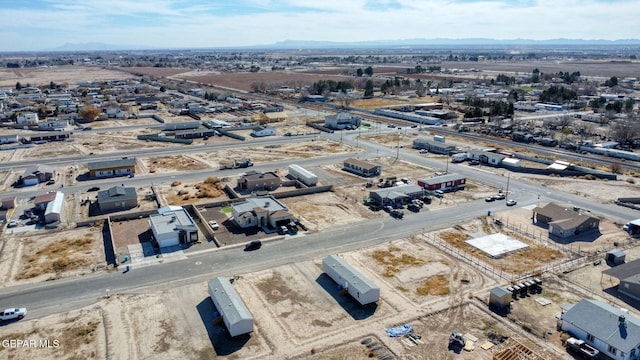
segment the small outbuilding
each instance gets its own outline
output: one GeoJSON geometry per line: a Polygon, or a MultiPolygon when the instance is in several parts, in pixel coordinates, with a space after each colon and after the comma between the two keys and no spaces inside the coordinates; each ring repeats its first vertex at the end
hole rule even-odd
{"type": "Polygon", "coordinates": [[[606,252],[605,256],[605,260],[609,265],[614,266],[620,265],[625,263],[625,261],[626,255],[624,251],[619,249],[614,249],[616,250],[611,250],[606,252]]]}
{"type": "Polygon", "coordinates": [[[364,305],[378,301],[380,297],[380,288],[367,278],[348,264],[344,259],[336,255],[330,255],[323,259],[323,271],[338,284],[341,288],[346,290],[352,297],[362,305],[364,305]]]}
{"type": "Polygon", "coordinates": [[[512,294],[513,293],[502,287],[495,287],[490,291],[489,302],[489,307],[494,310],[498,312],[503,312],[508,313],[512,299],[512,294]]]}
{"type": "Polygon", "coordinates": [[[252,315],[232,285],[230,278],[222,277],[218,277],[208,281],[208,291],[217,311],[220,315],[230,335],[233,337],[249,333],[253,331],[253,326],[254,320],[252,315]]]}
{"type": "Polygon", "coordinates": [[[45,223],[48,224],[59,222],[61,217],[61,214],[64,202],[64,195],[62,192],[56,191],[53,200],[47,203],[45,210],[44,217],[45,223]]]}

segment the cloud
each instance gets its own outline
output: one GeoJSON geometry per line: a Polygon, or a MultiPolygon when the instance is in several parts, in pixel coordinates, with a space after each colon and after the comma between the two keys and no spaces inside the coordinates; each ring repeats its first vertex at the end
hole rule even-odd
{"type": "Polygon", "coordinates": [[[225,0],[200,1],[190,0],[82,0],[44,0],[22,1],[3,1],[3,30],[16,29],[2,38],[2,48],[9,51],[53,48],[64,43],[102,42],[112,44],[127,44],[157,47],[209,47],[266,44],[289,39],[303,40],[354,41],[424,38],[477,38],[514,39],[518,38],[539,39],[568,38],[601,39],[640,38],[640,29],[635,22],[638,14],[636,2],[628,0],[607,1],[601,0],[565,0],[561,2],[548,0],[431,0],[237,0],[232,2],[225,0]]]}

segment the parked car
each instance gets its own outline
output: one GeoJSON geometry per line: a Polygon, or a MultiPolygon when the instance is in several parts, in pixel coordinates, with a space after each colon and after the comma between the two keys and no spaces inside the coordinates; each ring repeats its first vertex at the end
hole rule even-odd
{"type": "Polygon", "coordinates": [[[55,179],[51,178],[53,179],[49,179],[46,183],[46,185],[51,185],[55,184],[55,179]]]}
{"type": "Polygon", "coordinates": [[[470,160],[468,164],[471,166],[479,165],[481,163],[477,160],[470,160]]]}
{"type": "Polygon", "coordinates": [[[262,244],[260,240],[255,240],[246,244],[245,247],[244,251],[250,251],[257,250],[261,248],[262,244]]]}
{"type": "Polygon", "coordinates": [[[497,199],[493,196],[489,196],[485,198],[485,201],[488,202],[492,202],[496,200],[497,199]]]}
{"type": "Polygon", "coordinates": [[[404,214],[405,213],[401,210],[397,209],[393,209],[390,213],[390,215],[396,218],[401,219],[403,218],[404,214]]]}
{"type": "Polygon", "coordinates": [[[18,222],[15,220],[10,220],[7,226],[7,227],[11,228],[16,227],[18,226],[18,222]]]}
{"type": "Polygon", "coordinates": [[[209,226],[213,229],[211,230],[217,230],[219,229],[219,225],[216,220],[212,220],[208,222],[209,226]]]}
{"type": "Polygon", "coordinates": [[[101,189],[98,187],[92,187],[87,190],[89,192],[93,192],[98,191],[101,189]]]}
{"type": "Polygon", "coordinates": [[[504,193],[499,193],[496,195],[494,195],[495,199],[498,200],[504,200],[506,197],[504,193]]]}
{"type": "Polygon", "coordinates": [[[509,206],[513,206],[517,204],[518,203],[514,200],[512,199],[508,199],[510,200],[507,200],[506,205],[509,206]]]}
{"type": "Polygon", "coordinates": [[[420,206],[415,203],[410,203],[407,207],[408,210],[415,212],[419,212],[420,210],[420,206]]]}
{"type": "Polygon", "coordinates": [[[288,233],[288,230],[286,226],[279,226],[278,228],[278,232],[280,235],[284,235],[288,233]]]}

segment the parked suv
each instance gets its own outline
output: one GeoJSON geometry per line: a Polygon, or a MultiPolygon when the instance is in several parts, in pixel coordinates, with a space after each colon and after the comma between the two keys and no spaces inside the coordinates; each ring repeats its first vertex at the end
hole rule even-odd
{"type": "Polygon", "coordinates": [[[1,313],[0,314],[0,321],[4,321],[13,320],[17,319],[18,320],[22,319],[27,313],[27,309],[25,308],[9,308],[11,309],[6,309],[1,313]]]}

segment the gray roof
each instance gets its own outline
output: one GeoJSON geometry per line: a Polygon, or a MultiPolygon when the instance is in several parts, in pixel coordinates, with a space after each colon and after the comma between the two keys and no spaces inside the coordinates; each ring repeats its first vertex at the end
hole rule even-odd
{"type": "Polygon", "coordinates": [[[409,194],[414,194],[424,192],[424,189],[420,186],[416,184],[407,184],[403,185],[387,188],[378,189],[370,191],[370,194],[374,193],[383,198],[387,198],[391,199],[396,198],[405,197],[409,194]]]}
{"type": "Polygon", "coordinates": [[[466,177],[462,175],[454,173],[450,174],[448,174],[440,176],[436,176],[431,178],[419,179],[419,181],[427,185],[433,185],[454,181],[465,179],[466,177]]]}
{"type": "Polygon", "coordinates": [[[102,161],[91,162],[87,164],[89,170],[95,170],[115,168],[131,166],[136,166],[136,158],[127,158],[125,159],[121,159],[102,161]]]}
{"type": "Polygon", "coordinates": [[[624,264],[619,265],[602,272],[603,274],[611,276],[616,278],[620,280],[626,279],[635,275],[640,275],[640,259],[637,259],[624,264]]]}
{"type": "Polygon", "coordinates": [[[162,210],[167,208],[163,208],[159,209],[160,214],[154,214],[149,216],[149,220],[152,226],[156,229],[156,233],[163,234],[171,233],[178,229],[183,229],[186,227],[195,227],[195,224],[185,209],[182,208],[174,210],[162,210]]]}
{"type": "Polygon", "coordinates": [[[349,282],[349,285],[361,294],[365,294],[372,290],[379,289],[373,282],[352,267],[342,258],[336,255],[329,255],[322,262],[336,271],[336,273],[349,282]]]}
{"type": "Polygon", "coordinates": [[[227,323],[232,324],[239,322],[241,320],[253,320],[253,316],[248,309],[232,285],[229,278],[223,277],[217,277],[210,280],[208,284],[209,289],[209,293],[216,307],[216,309],[222,317],[226,319],[227,323]]]}
{"type": "Polygon", "coordinates": [[[576,304],[562,316],[563,321],[570,323],[599,339],[622,352],[628,353],[634,348],[640,345],[640,320],[626,311],[596,300],[587,299],[589,300],[583,300],[576,304]],[[620,316],[624,316],[625,321],[624,326],[621,326],[619,320],[620,316]]]}
{"type": "Polygon", "coordinates": [[[107,201],[124,201],[130,199],[136,199],[137,197],[136,191],[134,187],[129,187],[115,186],[106,190],[99,191],[97,197],[99,203],[107,201]]]}
{"type": "Polygon", "coordinates": [[[507,295],[511,295],[511,292],[502,287],[496,287],[491,290],[491,294],[493,294],[501,298],[507,295]]]}
{"type": "Polygon", "coordinates": [[[288,211],[288,208],[278,201],[272,196],[268,195],[269,196],[265,196],[249,197],[244,201],[232,204],[232,208],[234,208],[236,212],[240,214],[254,210],[256,208],[262,208],[267,209],[272,212],[280,210],[288,211]]]}
{"type": "Polygon", "coordinates": [[[344,165],[348,164],[352,166],[356,166],[367,170],[372,170],[381,166],[371,162],[354,158],[350,158],[345,160],[344,161],[344,165]]]}

